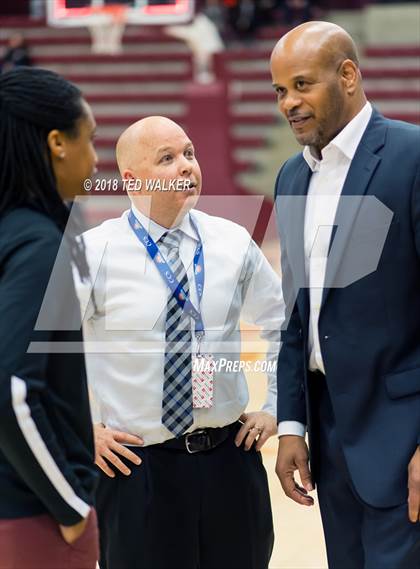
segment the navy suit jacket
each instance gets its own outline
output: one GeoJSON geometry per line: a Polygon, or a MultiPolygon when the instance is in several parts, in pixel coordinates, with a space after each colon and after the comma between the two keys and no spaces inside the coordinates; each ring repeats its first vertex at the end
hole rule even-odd
{"type": "MultiPolygon", "coordinates": [[[[336,419],[336,427],[353,483],[362,500],[375,507],[392,507],[407,501],[407,466],[420,441],[420,128],[409,124],[386,119],[375,110],[352,161],[339,202],[327,266],[319,323],[320,342],[328,386],[336,419]],[[363,269],[357,279],[348,278],[355,268],[363,269]]],[[[308,379],[308,341],[309,299],[306,281],[303,240],[305,201],[312,172],[300,153],[287,161],[278,174],[275,191],[280,239],[284,294],[288,317],[283,331],[278,363],[278,421],[295,420],[308,425],[310,446],[315,435],[311,418],[311,383],[308,379]]]]}

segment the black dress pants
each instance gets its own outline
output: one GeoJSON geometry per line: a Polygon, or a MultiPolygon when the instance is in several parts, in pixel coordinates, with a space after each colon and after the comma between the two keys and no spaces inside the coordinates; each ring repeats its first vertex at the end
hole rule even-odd
{"type": "Polygon", "coordinates": [[[127,477],[119,472],[113,480],[102,473],[97,495],[97,502],[101,547],[100,569],[267,569],[272,550],[274,537],[269,492],[266,473],[260,454],[253,449],[247,451],[234,445],[236,427],[231,432],[227,440],[213,450],[192,454],[182,451],[153,446],[142,448],[131,448],[143,459],[140,466],[128,465],[133,472],[127,477]]]}
{"type": "Polygon", "coordinates": [[[375,508],[363,502],[354,488],[338,436],[334,414],[325,378],[318,375],[310,378],[312,395],[314,399],[312,423],[314,440],[313,450],[316,454],[317,472],[316,476],[318,496],[326,544],[329,569],[420,569],[420,524],[412,524],[408,518],[408,507],[406,502],[395,508],[375,508]]]}

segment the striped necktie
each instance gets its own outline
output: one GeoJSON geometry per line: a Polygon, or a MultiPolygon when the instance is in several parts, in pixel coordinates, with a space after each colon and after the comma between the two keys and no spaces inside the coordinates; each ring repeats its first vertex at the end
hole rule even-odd
{"type": "MultiPolygon", "coordinates": [[[[191,371],[192,367],[191,356],[191,318],[185,310],[181,308],[171,291],[168,296],[165,335],[166,342],[164,366],[164,379],[162,403],[162,423],[176,438],[185,432],[193,423],[192,390],[191,371]]],[[[179,249],[182,233],[180,229],[163,234],[159,241],[160,248],[178,281],[182,286],[187,295],[189,291],[188,277],[179,255],[179,249]]]]}

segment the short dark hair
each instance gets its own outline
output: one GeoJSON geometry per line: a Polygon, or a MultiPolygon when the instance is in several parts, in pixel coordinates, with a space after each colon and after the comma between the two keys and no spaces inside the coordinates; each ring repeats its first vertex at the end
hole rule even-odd
{"type": "MultiPolygon", "coordinates": [[[[0,216],[9,211],[18,207],[31,207],[48,215],[63,233],[68,221],[70,211],[59,195],[53,170],[47,141],[48,133],[55,128],[64,132],[69,136],[78,136],[78,121],[84,114],[81,91],[74,85],[56,73],[45,69],[22,66],[0,75],[0,216]]],[[[87,271],[86,258],[80,244],[75,238],[78,229],[68,227],[66,232],[73,257],[82,276],[87,271]]]]}

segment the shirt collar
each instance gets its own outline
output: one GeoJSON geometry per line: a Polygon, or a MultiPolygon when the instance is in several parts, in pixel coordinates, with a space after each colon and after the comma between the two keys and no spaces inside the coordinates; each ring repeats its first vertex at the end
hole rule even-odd
{"type": "Polygon", "coordinates": [[[177,229],[180,229],[183,233],[197,242],[199,239],[191,223],[190,216],[189,214],[185,215],[177,226],[170,229],[163,227],[151,219],[141,212],[132,203],[131,208],[135,216],[141,223],[156,243],[162,237],[164,233],[177,229]]]}
{"type": "MultiPolygon", "coordinates": [[[[322,151],[323,158],[334,148],[338,150],[351,161],[354,157],[355,153],[372,115],[372,105],[367,101],[359,113],[350,121],[322,151]]],[[[303,156],[312,171],[318,171],[321,161],[312,155],[309,146],[305,146],[303,152],[303,156]]]]}

